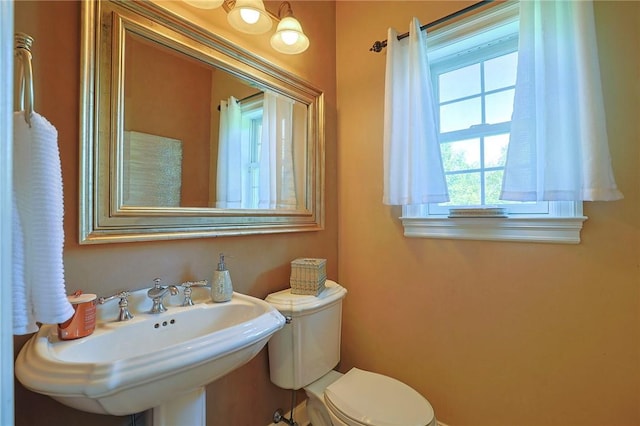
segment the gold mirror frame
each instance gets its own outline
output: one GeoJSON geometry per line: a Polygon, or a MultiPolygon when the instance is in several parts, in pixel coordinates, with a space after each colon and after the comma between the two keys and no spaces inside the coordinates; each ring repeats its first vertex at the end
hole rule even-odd
{"type": "Polygon", "coordinates": [[[198,26],[150,2],[117,0],[113,1],[83,1],[82,8],[80,118],[80,186],[79,190],[80,244],[86,244],[210,237],[219,236],[311,231],[322,230],[324,224],[324,94],[302,79],[198,26]],[[143,33],[151,33],[171,43],[171,48],[195,53],[198,58],[260,87],[283,94],[307,106],[306,177],[303,208],[294,210],[250,210],[191,207],[138,207],[122,205],[118,197],[118,168],[123,166],[116,148],[123,132],[122,100],[117,96],[122,84],[112,76],[104,77],[106,72],[114,74],[110,68],[112,56],[120,54],[125,32],[122,27],[125,21],[143,33]],[[108,41],[105,34],[114,34],[108,41]]]}

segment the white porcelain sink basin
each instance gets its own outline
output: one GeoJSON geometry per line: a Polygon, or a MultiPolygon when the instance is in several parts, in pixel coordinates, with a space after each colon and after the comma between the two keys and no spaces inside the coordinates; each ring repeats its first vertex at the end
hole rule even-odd
{"type": "Polygon", "coordinates": [[[98,319],[95,332],[89,336],[75,340],[63,341],[59,339],[56,325],[45,325],[22,349],[15,363],[15,375],[25,387],[36,392],[48,395],[66,405],[84,411],[103,414],[126,415],[161,406],[171,400],[198,389],[246,363],[262,349],[272,334],[284,326],[285,319],[278,311],[262,300],[235,292],[231,302],[215,303],[208,298],[208,288],[198,288],[194,290],[194,306],[173,306],[181,302],[179,296],[165,297],[166,312],[159,314],[148,314],[151,304],[143,289],[129,296],[129,303],[134,319],[117,323],[118,306],[116,302],[98,306],[98,319]]]}

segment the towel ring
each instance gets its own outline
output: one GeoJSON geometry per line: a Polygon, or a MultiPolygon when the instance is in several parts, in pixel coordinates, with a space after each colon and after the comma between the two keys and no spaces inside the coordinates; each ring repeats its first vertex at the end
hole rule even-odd
{"type": "Polygon", "coordinates": [[[34,110],[34,100],[33,77],[31,47],[33,43],[33,38],[25,33],[16,33],[14,38],[15,42],[15,55],[18,60],[20,67],[19,106],[20,110],[24,111],[25,120],[31,128],[31,120],[34,110]]]}

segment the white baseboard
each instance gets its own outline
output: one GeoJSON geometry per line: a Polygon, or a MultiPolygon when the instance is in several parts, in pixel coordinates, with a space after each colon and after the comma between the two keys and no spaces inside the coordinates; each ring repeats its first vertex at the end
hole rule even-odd
{"type": "MultiPolygon", "coordinates": [[[[293,411],[294,416],[294,421],[300,426],[310,426],[310,421],[307,415],[306,408],[306,400],[300,403],[295,407],[293,411]]],[[[286,422],[279,422],[278,424],[272,423],[267,426],[286,426],[286,422]]],[[[291,418],[291,413],[290,411],[285,414],[285,418],[291,418]]]]}

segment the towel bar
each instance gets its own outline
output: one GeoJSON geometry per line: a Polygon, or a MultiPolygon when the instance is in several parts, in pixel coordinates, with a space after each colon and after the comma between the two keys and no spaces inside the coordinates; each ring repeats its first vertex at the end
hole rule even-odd
{"type": "Polygon", "coordinates": [[[19,107],[21,111],[24,111],[25,120],[30,127],[31,125],[31,119],[34,109],[34,96],[33,81],[31,45],[33,44],[33,38],[25,33],[15,33],[15,55],[18,60],[17,62],[20,67],[19,107]]]}

